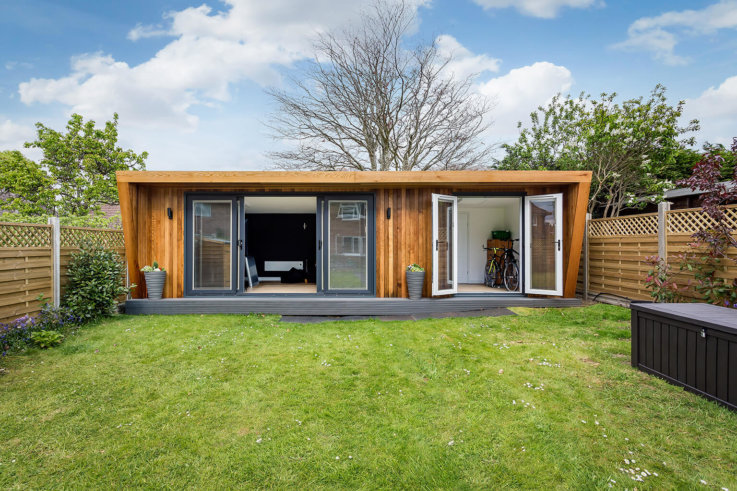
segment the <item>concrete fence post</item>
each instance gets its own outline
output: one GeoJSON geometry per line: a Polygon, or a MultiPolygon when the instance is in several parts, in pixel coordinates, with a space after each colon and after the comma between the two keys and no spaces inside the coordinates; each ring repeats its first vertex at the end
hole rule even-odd
{"type": "Polygon", "coordinates": [[[60,223],[58,217],[48,217],[48,224],[51,225],[51,245],[52,267],[52,292],[53,304],[56,308],[60,306],[60,223]]]}
{"type": "Polygon", "coordinates": [[[583,299],[588,301],[589,283],[589,223],[591,219],[591,213],[586,213],[586,217],[585,226],[583,248],[584,253],[583,276],[583,299]]]}
{"type": "Polygon", "coordinates": [[[667,263],[668,262],[667,253],[667,212],[670,210],[671,202],[664,201],[658,204],[658,257],[667,263]]]}

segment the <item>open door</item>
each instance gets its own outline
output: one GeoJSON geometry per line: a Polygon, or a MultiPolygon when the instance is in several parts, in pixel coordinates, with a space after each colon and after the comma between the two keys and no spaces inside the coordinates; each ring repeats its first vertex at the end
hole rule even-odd
{"type": "Polygon", "coordinates": [[[432,194],[432,217],[433,221],[432,234],[433,259],[432,266],[432,296],[453,294],[457,293],[458,275],[457,228],[457,197],[444,195],[432,194]]]}
{"type": "Polygon", "coordinates": [[[553,295],[561,296],[563,292],[563,235],[562,231],[563,223],[562,212],[563,194],[551,194],[525,197],[525,225],[524,244],[525,258],[524,262],[525,278],[525,292],[530,294],[553,295]]]}

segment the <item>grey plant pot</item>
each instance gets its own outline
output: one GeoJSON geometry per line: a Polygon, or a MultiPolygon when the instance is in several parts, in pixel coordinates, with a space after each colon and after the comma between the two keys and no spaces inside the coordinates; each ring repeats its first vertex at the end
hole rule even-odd
{"type": "Polygon", "coordinates": [[[144,272],[146,286],[148,299],[161,299],[166,279],[166,271],[153,271],[151,272],[144,272]]]}
{"type": "Polygon", "coordinates": [[[413,300],[420,299],[422,296],[422,292],[424,283],[425,273],[424,271],[420,272],[406,271],[406,279],[409,298],[413,300]]]}

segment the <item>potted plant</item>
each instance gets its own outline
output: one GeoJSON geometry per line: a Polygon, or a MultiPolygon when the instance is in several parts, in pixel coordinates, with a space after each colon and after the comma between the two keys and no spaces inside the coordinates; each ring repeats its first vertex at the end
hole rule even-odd
{"type": "Polygon", "coordinates": [[[155,260],[151,266],[147,265],[140,269],[144,274],[148,300],[149,299],[161,299],[166,279],[166,272],[164,268],[160,268],[157,262],[155,260]]]}
{"type": "Polygon", "coordinates": [[[406,279],[409,298],[413,300],[420,299],[422,296],[425,274],[425,269],[417,264],[414,263],[406,267],[406,279]]]}

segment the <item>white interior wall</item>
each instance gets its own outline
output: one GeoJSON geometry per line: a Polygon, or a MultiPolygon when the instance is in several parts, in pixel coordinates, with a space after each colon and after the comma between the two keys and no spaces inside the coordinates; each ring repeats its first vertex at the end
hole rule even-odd
{"type": "MultiPolygon", "coordinates": [[[[468,217],[468,224],[467,231],[459,230],[459,283],[483,283],[486,263],[487,251],[483,249],[491,235],[491,230],[509,230],[514,238],[520,238],[521,199],[517,198],[504,197],[494,198],[484,198],[464,197],[459,204],[458,213],[466,213],[468,217]],[[468,260],[461,260],[462,255],[466,256],[468,260]]],[[[515,242],[514,249],[520,250],[519,242],[515,242]]],[[[459,225],[463,222],[459,218],[459,225]]]]}

